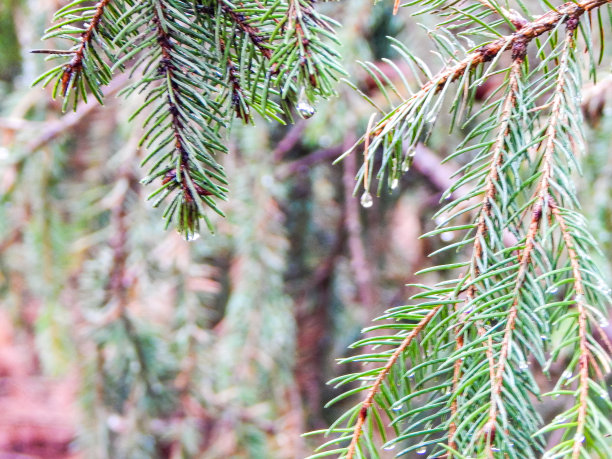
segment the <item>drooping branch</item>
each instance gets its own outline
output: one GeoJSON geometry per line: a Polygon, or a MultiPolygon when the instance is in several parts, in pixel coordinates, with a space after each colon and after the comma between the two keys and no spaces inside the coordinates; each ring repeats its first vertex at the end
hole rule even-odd
{"type": "Polygon", "coordinates": [[[576,307],[578,311],[579,357],[578,363],[579,369],[579,404],[576,431],[573,442],[572,459],[579,459],[582,447],[587,417],[589,381],[589,363],[590,353],[588,347],[588,336],[587,329],[588,317],[586,308],[584,303],[585,299],[585,290],[578,255],[574,246],[573,238],[563,215],[554,200],[550,197],[549,202],[549,206],[554,217],[558,224],[565,243],[571,267],[574,280],[574,287],[576,295],[576,307]]]}
{"type": "MultiPolygon", "coordinates": [[[[374,132],[376,136],[385,136],[391,128],[407,116],[412,102],[423,98],[432,90],[439,91],[450,81],[454,81],[460,78],[464,73],[492,60],[501,53],[509,50],[515,55],[524,53],[529,43],[543,34],[552,30],[561,22],[574,17],[576,21],[585,13],[612,2],[612,0],[588,0],[581,3],[575,3],[569,2],[547,12],[531,22],[526,23],[514,33],[500,38],[479,48],[454,65],[445,67],[424,84],[419,90],[401,104],[389,115],[377,124],[374,132]]],[[[373,143],[376,147],[379,143],[373,143]]]]}
{"type": "Polygon", "coordinates": [[[62,95],[65,97],[71,85],[82,70],[83,66],[84,54],[87,48],[91,46],[94,35],[101,23],[105,9],[112,0],[100,0],[96,6],[95,13],[82,36],[79,44],[76,50],[74,50],[74,55],[72,59],[64,68],[61,80],[62,90],[62,95]]]}
{"type": "Polygon", "coordinates": [[[363,402],[362,402],[357,421],[353,429],[353,434],[351,442],[347,450],[346,459],[353,459],[370,408],[376,395],[379,391],[383,382],[393,367],[404,351],[411,343],[423,330],[440,309],[443,306],[436,306],[428,314],[424,316],[411,332],[406,336],[401,344],[393,353],[379,373],[376,379],[370,388],[363,402]]]}
{"type": "MultiPolygon", "coordinates": [[[[503,102],[500,117],[500,124],[498,133],[492,146],[491,160],[488,173],[485,180],[484,189],[484,197],[477,218],[477,224],[472,253],[469,277],[474,280],[480,276],[480,262],[483,256],[483,242],[489,230],[487,222],[491,215],[491,209],[497,193],[497,183],[499,178],[500,168],[503,162],[503,155],[509,128],[512,111],[516,105],[518,86],[524,54],[515,57],[510,70],[507,94],[503,102]]],[[[453,393],[457,392],[460,380],[462,359],[458,359],[455,363],[453,378],[453,393]]],[[[477,285],[473,281],[466,291],[466,303],[472,303],[476,295],[477,285]]],[[[449,425],[449,447],[455,450],[456,446],[454,438],[456,430],[456,424],[454,419],[449,425]]],[[[453,419],[456,417],[458,405],[456,396],[451,405],[451,411],[453,419]]],[[[460,332],[456,339],[456,352],[463,347],[463,338],[460,332]]],[[[491,343],[488,343],[487,356],[491,363],[492,355],[491,343]]],[[[484,334],[484,330],[479,326],[479,334],[484,334]]],[[[492,377],[494,373],[493,365],[490,370],[492,377]]]]}
{"type": "Polygon", "coordinates": [[[495,430],[498,411],[498,402],[504,381],[504,374],[513,337],[515,325],[519,312],[521,293],[528,271],[531,265],[531,257],[536,245],[536,238],[539,231],[543,212],[549,207],[551,180],[555,158],[556,144],[559,127],[564,120],[561,114],[565,95],[566,75],[569,63],[570,53],[574,45],[574,32],[578,25],[578,17],[571,17],[567,25],[567,34],[561,56],[551,109],[551,114],[544,138],[544,147],[540,169],[541,175],[536,189],[534,202],[531,206],[531,220],[525,240],[524,248],[521,252],[515,286],[513,292],[514,299],[508,313],[494,379],[492,383],[491,396],[491,401],[488,420],[481,433],[485,435],[492,435],[495,430]]]}

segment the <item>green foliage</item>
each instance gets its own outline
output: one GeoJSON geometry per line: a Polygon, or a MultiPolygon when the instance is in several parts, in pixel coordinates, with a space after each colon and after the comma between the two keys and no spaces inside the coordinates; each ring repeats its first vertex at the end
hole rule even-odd
{"type": "MultiPolygon", "coordinates": [[[[581,209],[576,188],[586,144],[579,102],[585,76],[594,80],[610,60],[603,45],[611,12],[606,0],[563,3],[484,0],[475,1],[411,0],[404,5],[419,17],[442,68],[434,71],[416,47],[392,37],[392,58],[360,65],[375,90],[360,82],[351,83],[376,110],[363,137],[344,157],[364,146],[364,161],[357,177],[364,207],[372,207],[371,186],[377,186],[376,194],[396,189],[415,159],[417,148],[440,130],[440,120],[463,139],[443,161],[460,166],[434,217],[437,227],[423,236],[450,242],[431,254],[444,262],[419,271],[433,281],[413,285],[412,304],[390,308],[353,346],[357,354],[342,360],[352,368],[331,382],[342,391],[329,403],[342,406],[357,395],[363,396],[323,431],[328,437],[313,457],[381,457],[388,453],[429,457],[605,457],[611,446],[610,401],[605,380],[612,364],[603,330],[611,297],[601,267],[604,263],[581,209]],[[562,398],[566,406],[555,419],[544,419],[537,405],[551,403],[562,398]],[[493,85],[483,100],[480,88],[493,85]],[[553,390],[543,390],[552,379],[553,390]]],[[[162,446],[158,435],[152,443],[137,432],[150,431],[154,419],[172,417],[174,405],[205,407],[206,412],[236,411],[249,420],[233,433],[251,457],[266,457],[266,422],[290,410],[283,406],[250,415],[248,407],[270,394],[280,401],[291,382],[294,320],[283,287],[283,266],[289,256],[277,201],[286,200],[269,182],[275,158],[250,155],[256,135],[250,132],[238,158],[223,158],[228,149],[225,135],[235,117],[248,125],[257,119],[291,121],[294,110],[304,118],[312,116],[316,101],[334,95],[334,82],[341,74],[333,21],[319,13],[311,0],[198,1],[168,0],[103,0],[96,3],[77,0],[59,10],[45,38],[74,44],[69,50],[40,50],[63,63],[43,73],[38,82],[53,86],[52,96],[63,96],[65,110],[92,95],[99,100],[116,72],[127,72],[131,80],[123,92],[139,104],[130,119],[142,118],[147,183],[160,183],[150,197],[155,207],[165,202],[164,218],[188,240],[196,240],[202,218],[211,230],[217,214],[225,215],[218,202],[227,199],[231,173],[237,176],[238,209],[227,224],[232,226],[232,291],[223,312],[223,336],[208,329],[215,321],[204,314],[195,295],[186,294],[171,329],[170,344],[130,308],[130,257],[137,247],[134,174],[122,166],[117,202],[106,217],[115,236],[110,247],[91,252],[94,261],[80,280],[102,296],[86,295],[92,316],[89,344],[96,352],[82,363],[91,383],[103,388],[87,403],[96,420],[119,414],[134,423],[115,437],[113,425],[94,428],[108,456],[151,457],[162,446]],[[246,366],[222,357],[246,355],[246,366]],[[223,391],[241,385],[249,388],[235,395],[223,391]],[[205,374],[213,366],[219,374],[205,374]]],[[[197,415],[180,418],[187,432],[180,443],[181,455],[198,454],[197,415]]],[[[42,318],[42,342],[58,341],[47,315],[42,318]]],[[[157,279],[144,268],[138,273],[152,286],[157,279]]]]}
{"type": "MultiPolygon", "coordinates": [[[[597,70],[588,66],[599,59],[592,36],[604,34],[593,30],[582,14],[608,2],[588,2],[582,7],[569,3],[539,16],[522,17],[497,2],[477,2],[469,8],[453,9],[444,2],[416,1],[407,4],[425,6],[421,14],[440,14],[444,21],[430,34],[444,65],[435,73],[406,46],[394,40],[394,46],[420,85],[405,95],[372,64],[364,64],[391,106],[364,136],[364,163],[359,176],[365,187],[365,201],[378,164],[379,194],[385,182],[392,187],[411,164],[417,142],[425,141],[446,104],[450,104],[451,125],[467,130],[464,140],[445,161],[465,158],[454,185],[442,196],[449,200],[435,216],[438,227],[424,236],[459,240],[435,252],[451,251],[459,253],[459,262],[423,269],[420,274],[440,272],[444,280],[432,286],[414,285],[422,291],[412,297],[416,304],[392,308],[377,320],[384,322],[365,331],[368,336],[352,345],[361,351],[343,362],[363,364],[366,369],[334,379],[331,384],[348,387],[332,404],[356,393],[366,393],[366,399],[346,412],[325,433],[333,436],[314,457],[380,457],[381,450],[397,449],[397,457],[414,452],[425,457],[539,457],[581,457],[593,454],[604,458],[610,448],[610,404],[603,375],[611,370],[610,349],[594,338],[605,324],[610,292],[596,262],[597,246],[583,219],[573,184],[585,146],[579,104],[584,66],[593,77],[597,70]],[[529,365],[538,365],[545,375],[560,355],[567,355],[570,362],[551,391],[543,395],[529,365]],[[569,409],[547,424],[542,420],[534,403],[561,396],[572,399],[569,409]],[[505,79],[482,104],[475,104],[476,89],[496,74],[505,79]],[[484,43],[467,50],[460,42],[463,37],[485,37],[484,43]],[[546,436],[559,429],[561,441],[547,448],[546,436]],[[585,45],[575,44],[578,25],[585,45]],[[584,60],[579,54],[581,45],[589,51],[584,60]],[[503,35],[509,26],[517,32],[503,35]]],[[[406,87],[410,78],[400,75],[406,87]]]]}
{"type": "Polygon", "coordinates": [[[168,200],[163,217],[189,240],[199,233],[200,218],[213,230],[206,208],[223,215],[216,201],[226,199],[228,182],[217,155],[227,152],[221,134],[235,116],[246,123],[253,121],[256,113],[265,119],[292,119],[291,107],[295,106],[300,116],[309,117],[314,113],[313,103],[319,98],[327,98],[335,94],[334,82],[343,71],[338,63],[338,54],[329,46],[337,42],[331,20],[319,14],[309,0],[258,1],[237,3],[229,1],[154,0],[146,2],[103,0],[95,3],[77,0],[57,11],[56,24],[47,30],[45,39],[60,38],[75,44],[68,50],[38,50],[64,62],[41,75],[36,81],[46,85],[53,83],[53,97],[63,96],[65,109],[92,94],[102,103],[102,87],[110,82],[114,73],[128,69],[135,82],[125,90],[125,94],[146,93],[144,100],[134,116],[146,111],[144,144],[150,152],[143,162],[152,164],[144,183],[160,180],[162,184],[150,196],[156,206],[168,200]],[[66,63],[65,55],[72,56],[66,63]]]}

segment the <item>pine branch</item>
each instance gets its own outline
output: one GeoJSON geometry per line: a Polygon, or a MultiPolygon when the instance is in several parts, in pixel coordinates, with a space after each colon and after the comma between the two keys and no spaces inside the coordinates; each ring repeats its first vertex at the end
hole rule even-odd
{"type": "Polygon", "coordinates": [[[571,234],[565,220],[554,201],[551,198],[549,205],[552,212],[559,225],[564,240],[566,245],[572,269],[574,280],[574,288],[577,296],[576,303],[578,310],[579,334],[579,345],[580,349],[579,366],[579,405],[577,426],[573,444],[572,455],[573,459],[579,459],[584,442],[579,440],[584,437],[588,405],[589,375],[589,359],[590,355],[587,343],[587,313],[584,305],[585,291],[583,283],[579,259],[576,252],[571,234]]]}
{"type": "Polygon", "coordinates": [[[384,366],[379,371],[375,381],[370,387],[364,400],[360,405],[359,413],[357,421],[353,429],[352,438],[346,454],[346,459],[353,459],[366,419],[368,415],[368,411],[372,404],[375,397],[381,389],[381,385],[398,359],[415,338],[419,335],[438,312],[442,306],[438,306],[431,309],[415,326],[393,353],[384,366]]]}
{"type": "MultiPolygon", "coordinates": [[[[474,239],[473,253],[471,259],[470,275],[471,279],[477,279],[481,273],[479,267],[483,254],[483,242],[489,231],[488,220],[491,216],[491,209],[495,200],[500,170],[503,163],[503,151],[509,131],[509,125],[513,110],[516,104],[518,86],[524,55],[516,55],[511,66],[507,93],[501,110],[499,132],[492,149],[490,167],[489,172],[485,180],[484,197],[479,213],[476,233],[474,239]]],[[[501,391],[501,381],[498,375],[495,375],[492,346],[489,341],[486,351],[490,366],[492,397],[497,397],[501,391]]],[[[460,378],[461,366],[461,359],[458,359],[455,365],[453,380],[453,391],[457,393],[460,378]]],[[[452,420],[449,430],[449,447],[455,451],[457,447],[454,437],[457,425],[452,420]]],[[[474,302],[476,295],[476,283],[472,283],[467,289],[466,300],[468,304],[474,302]]],[[[494,408],[496,404],[492,399],[490,419],[494,422],[484,431],[493,432],[496,415],[494,408]]],[[[456,351],[460,351],[464,345],[462,336],[457,333],[456,344],[456,351]]],[[[452,416],[457,417],[457,400],[455,399],[451,407],[452,416]]],[[[491,455],[489,434],[487,445],[489,457],[491,455]]],[[[479,325],[479,336],[485,336],[484,330],[479,325]]],[[[503,375],[503,365],[500,369],[503,375]]]]}
{"type": "MultiPolygon", "coordinates": [[[[559,23],[567,21],[570,17],[578,19],[588,12],[610,3],[610,0],[589,0],[582,3],[566,3],[548,11],[533,21],[523,24],[521,28],[512,34],[500,38],[480,47],[456,63],[445,67],[427,80],[417,92],[391,111],[375,126],[373,138],[369,146],[372,165],[375,157],[374,152],[382,145],[385,152],[378,176],[382,178],[384,170],[389,168],[388,159],[399,145],[403,144],[405,151],[410,151],[419,140],[423,127],[423,123],[413,123],[415,112],[428,110],[427,118],[435,121],[441,104],[435,103],[435,95],[440,92],[445,93],[450,83],[460,80],[483,65],[499,58],[500,53],[508,51],[515,55],[524,53],[530,42],[557,27],[559,23]]],[[[409,162],[409,157],[404,155],[403,162],[409,162]]],[[[345,153],[343,157],[351,153],[352,149],[345,153]]],[[[364,136],[358,143],[365,141],[364,136]]]]}

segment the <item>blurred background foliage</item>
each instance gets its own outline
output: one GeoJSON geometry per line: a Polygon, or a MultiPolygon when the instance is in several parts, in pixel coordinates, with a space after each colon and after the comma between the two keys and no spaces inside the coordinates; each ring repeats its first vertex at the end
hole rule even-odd
{"type": "MultiPolygon", "coordinates": [[[[216,233],[187,243],[175,231],[164,231],[159,209],[152,209],[139,182],[142,177],[139,122],[127,122],[138,100],[119,100],[113,97],[126,81],[118,77],[107,89],[106,106],[80,105],[75,113],[61,115],[60,102],[50,100],[49,92],[29,85],[48,65],[28,50],[41,47],[40,38],[61,0],[0,0],[0,414],[0,452],[24,453],[37,457],[148,458],[152,457],[297,458],[308,455],[320,439],[302,438],[302,432],[327,427],[343,407],[323,408],[335,393],[324,383],[344,370],[335,364],[369,321],[387,308],[405,303],[414,271],[434,263],[449,263],[452,253],[430,258],[426,255],[448,241],[417,238],[436,225],[430,220],[457,164],[438,164],[459,140],[441,129],[434,132],[427,148],[421,146],[411,170],[392,193],[383,193],[371,209],[363,209],[353,194],[358,159],[353,155],[337,166],[331,163],[364,131],[372,108],[346,84],[339,84],[340,97],[319,105],[315,117],[286,126],[258,122],[256,127],[234,126],[228,137],[230,154],[223,159],[228,175],[235,177],[225,209],[228,218],[214,218],[216,233]]],[[[438,59],[430,53],[426,31],[404,12],[393,18],[390,4],[374,5],[368,0],[319,5],[329,15],[344,22],[339,32],[345,66],[351,81],[375,100],[382,97],[357,60],[385,63],[381,59],[395,57],[386,36],[396,36],[429,62],[438,59]]],[[[608,77],[585,92],[584,109],[591,126],[592,148],[584,164],[585,181],[579,183],[595,233],[609,257],[612,253],[612,163],[610,158],[612,113],[606,106],[612,82],[608,77]]],[[[564,406],[541,407],[546,418],[554,417],[564,406]]],[[[481,99],[494,89],[494,80],[479,89],[481,99]]]]}

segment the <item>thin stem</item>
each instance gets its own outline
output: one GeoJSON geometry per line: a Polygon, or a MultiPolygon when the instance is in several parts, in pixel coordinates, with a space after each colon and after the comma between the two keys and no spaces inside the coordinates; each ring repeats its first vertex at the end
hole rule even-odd
{"type": "Polygon", "coordinates": [[[549,205],[554,216],[559,226],[561,233],[566,245],[574,280],[574,287],[576,294],[576,305],[578,312],[579,345],[580,355],[578,363],[579,367],[579,401],[578,416],[573,446],[572,459],[579,459],[583,441],[587,415],[588,399],[589,371],[589,361],[590,353],[588,347],[588,341],[587,330],[588,320],[587,311],[584,302],[584,295],[585,291],[579,262],[579,258],[574,246],[572,235],[562,214],[554,201],[550,199],[549,205]]]}
{"type": "Polygon", "coordinates": [[[86,30],[82,35],[81,40],[76,50],[74,50],[74,56],[70,62],[64,68],[62,79],[62,93],[65,97],[70,86],[75,80],[75,72],[81,73],[85,50],[90,46],[94,33],[100,24],[104,13],[104,10],[111,0],[102,0],[97,3],[95,13],[90,22],[86,30]]]}
{"type": "Polygon", "coordinates": [[[565,75],[567,71],[570,52],[574,44],[574,31],[578,24],[577,17],[574,17],[572,23],[568,23],[567,35],[562,52],[551,110],[551,115],[545,136],[546,140],[542,161],[541,172],[541,177],[536,190],[536,197],[532,207],[532,216],[525,242],[525,246],[521,254],[516,283],[513,294],[514,300],[509,310],[494,380],[491,391],[491,403],[489,413],[489,418],[482,432],[492,437],[495,431],[499,400],[504,380],[504,373],[513,336],[516,320],[518,316],[520,299],[520,292],[523,286],[527,272],[531,264],[531,256],[536,244],[536,237],[539,230],[543,211],[550,201],[549,184],[553,171],[554,156],[558,127],[562,120],[561,116],[565,85],[565,75]]]}
{"type": "Polygon", "coordinates": [[[381,371],[369,390],[365,399],[361,404],[361,407],[357,421],[353,431],[352,439],[347,451],[346,459],[353,459],[359,439],[363,431],[363,427],[368,415],[368,411],[383,382],[393,366],[403,352],[410,344],[422,331],[436,314],[442,306],[441,305],[434,308],[425,316],[421,320],[415,327],[406,337],[399,347],[393,353],[381,371]]]}
{"type": "MultiPolygon", "coordinates": [[[[470,277],[473,280],[477,279],[480,273],[478,262],[482,257],[483,252],[482,241],[488,232],[487,219],[490,215],[490,209],[497,193],[497,184],[499,177],[499,168],[503,162],[505,140],[508,134],[512,111],[516,104],[516,99],[523,57],[521,56],[514,60],[510,70],[508,86],[508,92],[504,101],[500,117],[501,122],[498,134],[493,145],[491,162],[488,174],[485,180],[484,195],[478,218],[478,223],[473,248],[470,277]]],[[[454,366],[453,385],[453,393],[456,392],[460,381],[462,360],[458,359],[454,366]]],[[[456,431],[456,424],[454,420],[449,427],[449,447],[456,451],[456,443],[454,439],[456,431]]],[[[476,294],[476,284],[472,283],[466,293],[466,303],[472,302],[476,294]]],[[[451,405],[452,419],[456,418],[458,407],[458,402],[456,396],[451,405]]],[[[463,335],[458,334],[456,340],[456,352],[464,346],[463,335]]],[[[488,343],[487,356],[491,364],[493,364],[492,353],[492,343],[488,343]]],[[[491,379],[493,388],[494,367],[491,365],[491,379]]],[[[484,334],[485,330],[479,326],[479,334],[484,334]]],[[[465,320],[462,316],[461,323],[465,320]]]]}

